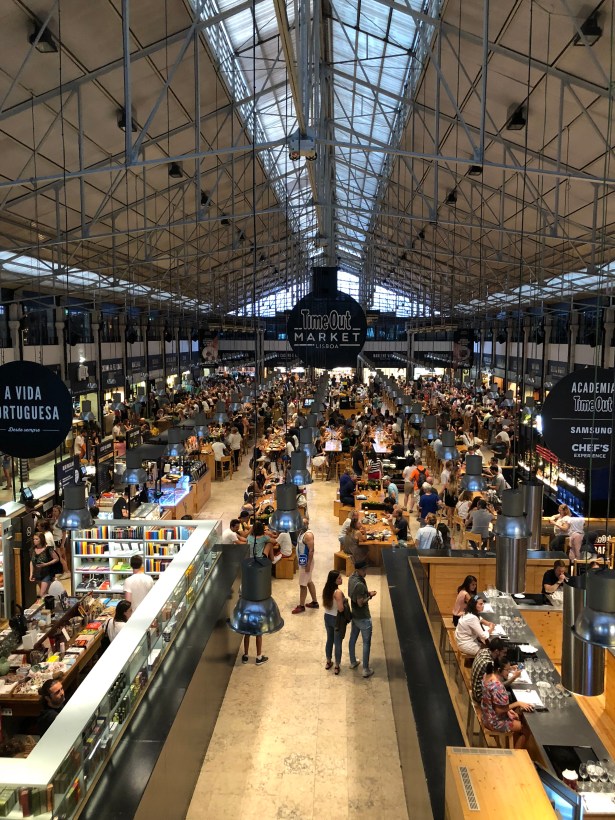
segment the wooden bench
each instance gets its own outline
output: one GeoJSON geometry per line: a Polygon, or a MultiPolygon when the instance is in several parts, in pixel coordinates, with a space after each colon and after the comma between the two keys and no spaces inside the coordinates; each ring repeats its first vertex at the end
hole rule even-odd
{"type": "Polygon", "coordinates": [[[346,505],[340,505],[338,513],[338,522],[340,525],[344,523],[354,508],[346,505]]]}
{"type": "Polygon", "coordinates": [[[354,564],[350,555],[341,550],[334,554],[334,569],[345,573],[346,577],[348,577],[354,572],[354,564]]]}
{"type": "Polygon", "coordinates": [[[292,580],[298,565],[298,561],[295,548],[294,547],[291,556],[286,556],[280,559],[277,563],[273,565],[273,573],[275,578],[281,580],[292,580]]]}
{"type": "Polygon", "coordinates": [[[339,513],[341,505],[341,502],[337,498],[333,503],[333,515],[337,518],[339,517],[339,513]]]}

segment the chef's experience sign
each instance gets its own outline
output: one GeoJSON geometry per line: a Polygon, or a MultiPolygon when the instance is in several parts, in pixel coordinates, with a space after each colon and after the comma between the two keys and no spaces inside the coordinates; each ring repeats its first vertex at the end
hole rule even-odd
{"type": "Polygon", "coordinates": [[[0,366],[0,451],[16,457],[31,458],[44,455],[51,452],[63,442],[72,425],[73,407],[70,392],[60,378],[45,366],[33,362],[16,361],[0,366]]]}
{"type": "Polygon", "coordinates": [[[566,376],[557,382],[545,401],[542,412],[543,434],[548,447],[564,462],[587,468],[601,468],[607,466],[614,446],[613,425],[614,420],[615,370],[589,367],[566,376]]]}
{"type": "Polygon", "coordinates": [[[364,311],[356,300],[338,290],[333,295],[317,296],[311,293],[302,298],[291,311],[287,324],[287,338],[294,352],[306,365],[327,369],[338,367],[356,367],[357,357],[363,348],[367,333],[367,323],[364,311]]]}

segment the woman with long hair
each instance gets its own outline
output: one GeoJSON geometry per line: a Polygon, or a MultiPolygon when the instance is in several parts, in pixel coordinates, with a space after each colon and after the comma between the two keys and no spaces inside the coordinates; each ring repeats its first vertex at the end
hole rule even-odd
{"type": "Polygon", "coordinates": [[[35,533],[32,537],[32,546],[30,552],[30,573],[29,577],[31,582],[35,582],[39,584],[39,593],[42,598],[45,595],[55,575],[61,572],[61,565],[60,560],[55,548],[50,547],[46,544],[43,536],[39,533],[35,533]]]}
{"type": "Polygon", "coordinates": [[[117,604],[114,616],[114,618],[107,623],[106,632],[108,638],[111,643],[114,640],[127,622],[132,612],[131,602],[122,598],[117,604]]]}
{"type": "Polygon", "coordinates": [[[486,645],[487,639],[496,625],[482,618],[485,601],[474,594],[467,603],[465,613],[461,617],[455,629],[455,636],[459,650],[464,654],[473,657],[486,645]]]}
{"type": "Polygon", "coordinates": [[[343,633],[335,628],[338,613],[344,611],[345,597],[341,589],[342,579],[341,573],[337,570],[330,570],[322,594],[322,599],[324,611],[324,619],[326,634],[326,644],[325,648],[326,660],[325,669],[329,669],[333,666],[332,655],[335,647],[335,675],[339,675],[341,662],[343,633]]]}
{"type": "Polygon", "coordinates": [[[514,742],[514,748],[520,749],[525,747],[530,732],[521,721],[518,712],[523,711],[533,711],[533,707],[526,703],[518,701],[511,705],[509,701],[509,694],[504,685],[511,671],[510,661],[504,658],[494,660],[486,666],[483,682],[481,705],[482,720],[485,726],[492,731],[506,733],[511,732],[515,735],[514,742]]]}
{"type": "Polygon", "coordinates": [[[457,626],[461,616],[466,612],[466,606],[469,600],[476,594],[477,586],[477,577],[468,574],[457,590],[457,595],[453,609],[453,625],[457,626]]]}

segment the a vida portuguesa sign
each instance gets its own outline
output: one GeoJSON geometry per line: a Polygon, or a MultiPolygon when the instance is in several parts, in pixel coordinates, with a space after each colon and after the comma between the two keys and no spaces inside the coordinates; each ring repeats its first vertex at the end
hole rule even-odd
{"type": "Polygon", "coordinates": [[[34,362],[16,361],[0,366],[0,451],[16,457],[31,458],[50,453],[62,443],[71,427],[73,414],[72,398],[66,386],[61,379],[44,366],[34,362]]]}
{"type": "Polygon", "coordinates": [[[307,365],[325,369],[337,367],[355,367],[358,355],[364,347],[367,331],[367,323],[364,311],[355,299],[339,291],[335,291],[329,295],[317,295],[311,293],[302,298],[291,311],[287,324],[287,336],[294,353],[307,365]]]}
{"type": "Polygon", "coordinates": [[[615,370],[589,367],[566,376],[557,382],[545,401],[542,413],[543,433],[548,447],[564,462],[587,468],[601,468],[609,466],[614,443],[613,433],[615,385],[615,370]]]}

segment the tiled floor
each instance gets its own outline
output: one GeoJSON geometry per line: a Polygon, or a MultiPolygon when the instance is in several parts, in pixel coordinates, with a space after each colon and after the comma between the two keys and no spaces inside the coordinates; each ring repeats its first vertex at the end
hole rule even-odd
{"type": "MultiPolygon", "coordinates": [[[[369,587],[379,592],[370,605],[374,624],[371,660],[376,675],[364,681],[360,669],[349,670],[346,639],[340,676],[324,669],[324,630],[322,609],[292,616],[291,610],[298,602],[298,581],[274,581],[273,593],[285,620],[285,627],[263,643],[270,662],[261,667],[255,667],[253,647],[249,665],[243,666],[238,657],[187,816],[188,820],[221,820],[225,818],[299,820],[322,818],[333,820],[363,815],[404,820],[407,814],[379,620],[381,575],[369,574],[369,587]]],[[[332,513],[336,482],[317,482],[308,487],[309,514],[315,537],[315,584],[319,597],[338,545],[337,534],[339,527],[332,513]]],[[[212,497],[198,517],[223,517],[224,527],[238,511],[249,473],[246,460],[232,481],[214,482],[212,497]]]]}

